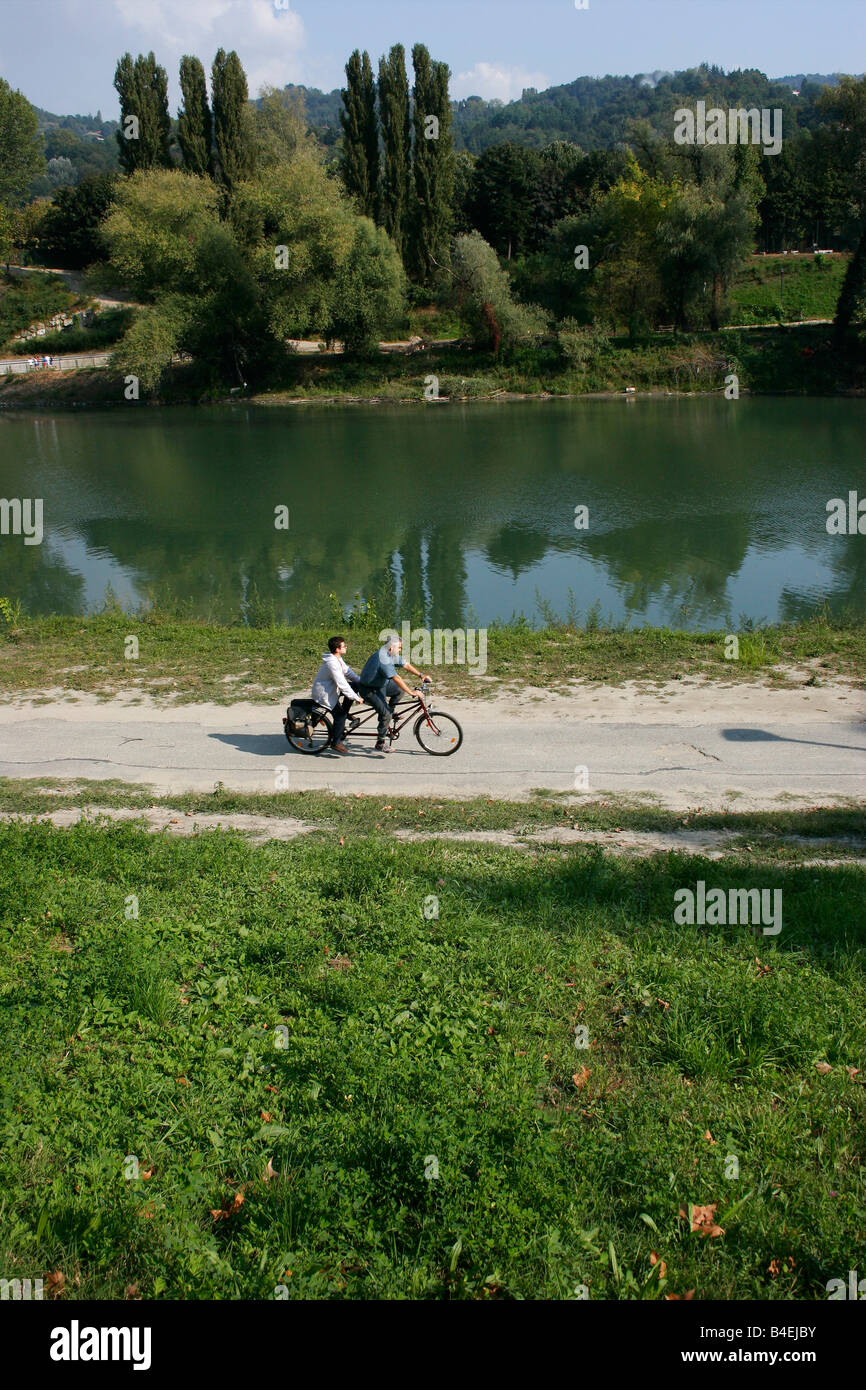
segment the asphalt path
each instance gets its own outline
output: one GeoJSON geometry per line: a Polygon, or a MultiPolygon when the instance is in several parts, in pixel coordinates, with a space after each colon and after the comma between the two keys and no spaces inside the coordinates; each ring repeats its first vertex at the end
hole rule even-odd
{"type": "Polygon", "coordinates": [[[227,788],[249,792],[322,790],[389,795],[521,798],[538,789],[580,794],[642,793],[671,805],[756,807],[783,803],[822,804],[848,798],[866,801],[866,725],[863,692],[854,691],[831,698],[819,692],[747,692],[742,699],[707,689],[672,698],[654,691],[630,702],[619,690],[574,699],[529,697],[522,702],[434,699],[435,706],[454,713],[464,727],[464,745],[451,757],[430,757],[417,745],[409,723],[389,754],[376,754],[371,740],[348,739],[348,755],[303,756],[290,748],[280,727],[285,705],[191,705],[163,708],[121,700],[98,703],[93,697],[47,705],[24,699],[0,706],[0,777],[115,780],[149,785],[162,792],[212,789],[220,781],[227,788]]]}

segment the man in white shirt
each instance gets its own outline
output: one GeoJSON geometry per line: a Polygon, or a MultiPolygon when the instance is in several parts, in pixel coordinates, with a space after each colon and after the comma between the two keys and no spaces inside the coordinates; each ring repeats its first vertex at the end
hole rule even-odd
{"type": "Polygon", "coordinates": [[[322,655],[322,663],[313,683],[312,699],[326,706],[335,713],[331,745],[340,754],[348,751],[342,741],[349,711],[353,702],[362,699],[357,692],[359,676],[345,661],[347,646],[343,637],[332,637],[328,642],[328,651],[322,655]]]}

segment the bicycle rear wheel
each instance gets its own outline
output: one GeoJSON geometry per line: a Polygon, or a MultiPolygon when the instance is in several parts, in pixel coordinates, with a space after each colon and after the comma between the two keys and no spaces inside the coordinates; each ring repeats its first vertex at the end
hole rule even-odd
{"type": "Polygon", "coordinates": [[[321,755],[330,745],[333,726],[330,716],[322,715],[317,720],[315,724],[309,723],[305,725],[302,732],[298,734],[291,733],[286,726],[286,737],[291,747],[300,753],[307,755],[321,755]]]}
{"type": "Polygon", "coordinates": [[[451,716],[438,711],[431,711],[426,715],[422,713],[414,725],[414,733],[417,741],[424,751],[433,756],[447,756],[457,751],[463,742],[463,732],[459,723],[451,716]]]}

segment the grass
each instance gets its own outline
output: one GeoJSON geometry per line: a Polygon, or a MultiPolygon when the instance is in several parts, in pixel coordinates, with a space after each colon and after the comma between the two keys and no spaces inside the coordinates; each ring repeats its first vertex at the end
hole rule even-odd
{"type": "MultiPolygon", "coordinates": [[[[439,407],[450,401],[496,397],[624,393],[629,387],[641,393],[722,393],[727,375],[737,373],[741,390],[759,394],[825,395],[862,394],[866,386],[866,342],[855,339],[844,352],[833,346],[831,326],[806,324],[796,328],[749,328],[711,333],[679,334],[659,333],[640,340],[610,339],[582,365],[570,364],[554,342],[518,349],[504,359],[456,344],[411,354],[325,355],[288,355],[271,385],[249,395],[257,404],[381,402],[431,408],[424,395],[431,375],[439,378],[439,407]]],[[[0,378],[0,408],[101,406],[123,404],[123,377],[112,371],[81,371],[0,378]]],[[[160,404],[190,404],[226,400],[228,387],[205,377],[194,365],[175,366],[166,373],[159,395],[160,404]]]]}
{"type": "MultiPolygon", "coordinates": [[[[303,627],[265,626],[219,626],[179,616],[172,608],[157,609],[135,616],[113,607],[89,617],[4,617],[0,607],[0,699],[28,690],[91,691],[108,697],[121,691],[138,691],[183,702],[209,700],[224,704],[239,700],[272,702],[308,689],[328,636],[347,626],[338,616],[303,627]],[[139,660],[125,660],[128,635],[139,637],[139,660]]],[[[446,695],[482,698],[504,688],[539,687],[566,691],[575,680],[616,684],[628,680],[668,681],[699,676],[728,682],[762,678],[784,684],[794,668],[813,685],[838,676],[861,682],[866,676],[866,620],[819,616],[794,624],[740,631],[740,660],[725,661],[725,632],[695,633],[648,627],[631,630],[605,628],[591,613],[584,627],[547,618],[538,630],[525,623],[489,627],[486,678],[475,677],[465,665],[434,668],[437,692],[446,695]]],[[[377,646],[382,625],[357,626],[351,617],[348,632],[349,660],[363,660],[377,646]]]]}
{"type": "Polygon", "coordinates": [[[778,320],[780,313],[780,270],[782,274],[781,308],[786,322],[808,319],[833,319],[841,287],[850,257],[844,253],[823,257],[805,256],[754,256],[737,276],[730,292],[731,320],[737,323],[772,323],[778,320]]]}
{"type": "Polygon", "coordinates": [[[387,834],[406,829],[428,834],[448,832],[506,831],[518,836],[543,833],[545,829],[574,828],[603,831],[631,830],[670,833],[686,828],[692,832],[720,830],[740,835],[742,846],[759,855],[790,855],[792,838],[805,840],[804,852],[813,856],[819,843],[827,842],[831,854],[861,852],[866,831],[866,806],[853,802],[805,810],[781,807],[771,812],[691,809],[684,813],[628,797],[595,798],[538,790],[529,801],[518,802],[482,797],[443,800],[435,797],[342,796],[325,791],[246,793],[219,786],[209,792],[175,792],[162,796],[149,787],[116,781],[21,779],[0,779],[0,812],[34,816],[68,808],[170,808],[180,815],[243,815],[298,819],[333,834],[387,834]]]}
{"type": "Polygon", "coordinates": [[[73,328],[12,344],[7,344],[8,355],[27,357],[33,354],[69,354],[98,352],[120,340],[131,325],[136,311],[132,309],[114,308],[97,314],[89,328],[73,328]]]}
{"type": "MultiPolygon", "coordinates": [[[[33,274],[21,279],[3,274],[0,278],[0,346],[3,352],[18,352],[22,350],[20,344],[13,344],[9,341],[14,335],[27,329],[31,324],[49,319],[61,311],[69,310],[78,303],[78,298],[60,277],[47,274],[33,274]]],[[[40,344],[46,340],[38,339],[40,344]]]]}
{"type": "Polygon", "coordinates": [[[569,1299],[582,1283],[592,1299],[826,1299],[826,1282],[854,1267],[864,1231],[862,1074],[866,1038],[861,870],[754,868],[740,857],[709,863],[667,856],[632,864],[589,851],[537,852],[394,843],[373,835],[257,848],[220,832],[186,843],[129,827],[80,826],[70,831],[0,826],[0,985],[6,1082],[0,1167],[2,1267],[7,1278],[63,1275],[66,1297],[569,1299]],[[702,877],[712,885],[782,888],[785,920],[779,937],[753,937],[747,928],[675,927],[672,893],[702,877]],[[712,1206],[724,1234],[705,1238],[690,1230],[690,1206],[712,1206]]]}

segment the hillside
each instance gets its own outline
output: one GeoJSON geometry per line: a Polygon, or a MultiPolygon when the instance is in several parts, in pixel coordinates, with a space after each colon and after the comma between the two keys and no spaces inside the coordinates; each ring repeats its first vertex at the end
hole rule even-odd
{"type": "MultiPolygon", "coordinates": [[[[473,96],[453,102],[456,147],[478,154],[490,146],[507,140],[538,148],[558,138],[571,141],[587,151],[609,148],[626,138],[632,121],[646,119],[660,132],[669,134],[672,109],[700,98],[726,106],[782,106],[786,131],[800,126],[810,128],[817,122],[813,104],[821,87],[835,82],[838,75],[798,74],[772,79],[755,69],[725,73],[721,68],[702,66],[674,73],[658,71],[627,76],[585,77],[539,92],[529,88],[515,101],[505,104],[473,96]]],[[[325,93],[315,88],[287,85],[286,91],[303,99],[308,122],[325,144],[333,145],[339,138],[340,89],[325,93]]]]}

